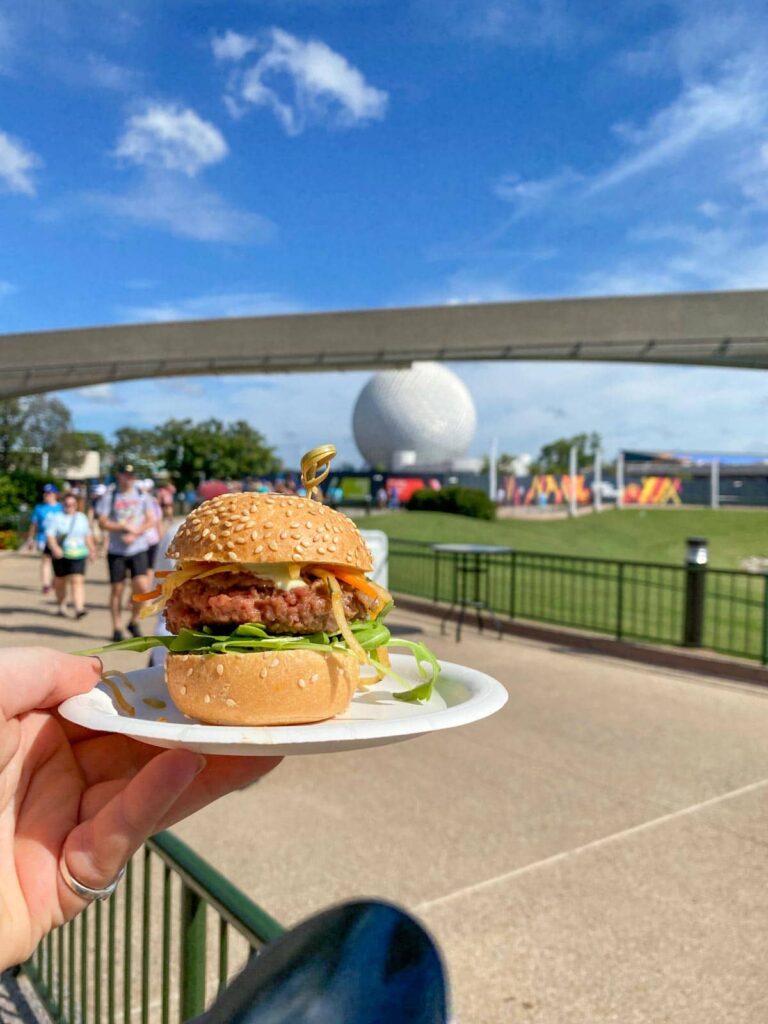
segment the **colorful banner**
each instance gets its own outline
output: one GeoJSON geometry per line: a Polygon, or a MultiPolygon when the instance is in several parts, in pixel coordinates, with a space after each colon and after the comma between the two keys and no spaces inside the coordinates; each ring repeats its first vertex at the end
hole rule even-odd
{"type": "Polygon", "coordinates": [[[641,482],[631,481],[624,486],[623,501],[624,505],[673,505],[678,506],[682,504],[681,494],[682,482],[681,478],[654,476],[640,478],[641,482]]]}
{"type": "MultiPolygon", "coordinates": [[[[569,505],[572,487],[573,487],[577,505],[583,506],[593,504],[592,479],[584,475],[578,475],[572,479],[568,474],[543,474],[538,476],[519,478],[505,475],[500,489],[503,503],[517,506],[554,507],[569,505]]],[[[683,480],[678,477],[651,476],[627,482],[624,488],[623,502],[627,505],[661,506],[666,505],[678,506],[682,504],[683,480]]],[[[610,499],[604,495],[603,503],[615,501],[615,480],[604,480],[605,485],[611,488],[613,495],[610,499]]]]}

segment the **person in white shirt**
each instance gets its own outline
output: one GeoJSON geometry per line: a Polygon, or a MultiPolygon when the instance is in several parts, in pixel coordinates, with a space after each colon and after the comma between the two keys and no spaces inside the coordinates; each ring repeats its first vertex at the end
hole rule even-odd
{"type": "Polygon", "coordinates": [[[63,497],[63,510],[48,517],[46,521],[46,541],[52,555],[54,579],[53,583],[58,609],[58,615],[63,616],[67,590],[69,588],[76,619],[80,619],[87,614],[85,606],[85,569],[87,560],[95,555],[95,548],[90,525],[87,516],[79,510],[76,494],[69,492],[63,497]]]}
{"type": "MultiPolygon", "coordinates": [[[[128,463],[117,466],[117,487],[103,496],[97,507],[100,525],[109,535],[107,558],[111,585],[110,604],[113,626],[113,642],[124,638],[121,626],[121,602],[126,578],[130,574],[133,596],[144,593],[149,589],[148,533],[154,526],[155,520],[148,497],[140,492],[137,487],[134,467],[128,463]]],[[[141,636],[135,610],[131,610],[127,630],[134,636],[141,636]]]]}

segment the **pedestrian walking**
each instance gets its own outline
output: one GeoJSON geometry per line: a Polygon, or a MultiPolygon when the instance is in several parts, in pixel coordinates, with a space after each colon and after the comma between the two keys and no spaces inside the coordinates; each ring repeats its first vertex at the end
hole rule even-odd
{"type": "MultiPolygon", "coordinates": [[[[141,493],[137,487],[134,467],[130,464],[122,464],[116,469],[117,485],[100,499],[97,510],[100,524],[109,536],[107,556],[110,582],[110,606],[113,628],[113,642],[124,638],[121,619],[121,603],[126,578],[130,576],[133,596],[147,592],[149,585],[148,533],[156,523],[148,496],[141,493]]],[[[141,636],[135,605],[131,610],[127,627],[132,636],[141,636]]]]}
{"type": "Polygon", "coordinates": [[[41,582],[42,592],[45,596],[51,592],[53,580],[52,553],[47,543],[47,524],[48,518],[62,510],[57,487],[51,483],[43,485],[41,501],[34,507],[26,541],[28,548],[38,550],[41,555],[41,582]]]}
{"type": "Polygon", "coordinates": [[[48,547],[52,553],[54,580],[53,584],[60,616],[65,615],[65,604],[68,588],[76,620],[87,615],[85,604],[85,575],[87,559],[95,556],[95,547],[91,528],[86,514],[78,510],[77,496],[69,491],[63,498],[63,510],[48,517],[46,523],[48,547]]]}

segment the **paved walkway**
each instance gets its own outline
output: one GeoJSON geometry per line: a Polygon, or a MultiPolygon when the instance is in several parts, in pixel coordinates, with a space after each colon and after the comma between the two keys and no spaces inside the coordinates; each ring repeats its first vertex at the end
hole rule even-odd
{"type": "MultiPolygon", "coordinates": [[[[414,910],[438,938],[448,962],[460,1024],[763,1024],[768,1018],[768,969],[765,965],[765,934],[768,912],[768,696],[763,692],[511,639],[480,638],[470,627],[460,645],[440,635],[435,619],[399,615],[396,623],[422,635],[442,657],[483,668],[506,683],[511,696],[505,711],[478,725],[388,747],[352,753],[290,758],[262,784],[223,800],[179,826],[179,834],[286,924],[334,901],[363,894],[395,900],[414,910]]],[[[107,636],[107,613],[96,610],[81,623],[57,619],[39,597],[32,556],[0,558],[0,644],[41,643],[70,650],[107,636]]],[[[90,587],[90,600],[103,605],[108,592],[100,569],[90,587]]],[[[115,667],[136,667],[138,656],[122,654],[115,667]]]]}

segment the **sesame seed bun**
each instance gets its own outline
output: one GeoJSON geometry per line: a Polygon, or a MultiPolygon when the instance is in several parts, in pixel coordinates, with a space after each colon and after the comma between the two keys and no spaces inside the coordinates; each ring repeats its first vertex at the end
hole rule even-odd
{"type": "Polygon", "coordinates": [[[300,650],[242,654],[230,653],[218,655],[169,654],[165,662],[166,683],[173,702],[184,714],[205,723],[221,725],[279,725],[311,723],[330,718],[346,710],[359,683],[359,662],[351,655],[300,650]]]}
{"type": "Polygon", "coordinates": [[[225,494],[205,502],[191,512],[176,534],[167,552],[168,557],[181,561],[199,561],[245,563],[271,563],[306,562],[345,566],[367,572],[373,568],[372,556],[351,519],[317,501],[303,497],[270,493],[263,494],[247,492],[225,494]]]}

